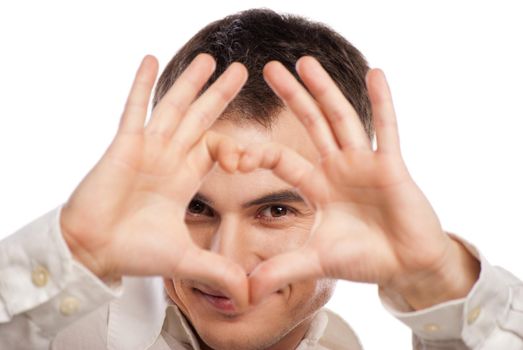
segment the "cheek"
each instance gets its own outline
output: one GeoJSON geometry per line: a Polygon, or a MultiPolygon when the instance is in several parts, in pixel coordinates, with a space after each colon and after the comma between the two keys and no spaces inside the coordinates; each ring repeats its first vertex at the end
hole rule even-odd
{"type": "Polygon", "coordinates": [[[257,233],[260,238],[258,244],[263,247],[268,257],[294,250],[298,249],[304,245],[308,240],[310,236],[310,230],[313,223],[298,223],[300,224],[295,224],[290,227],[282,228],[258,228],[257,233]]]}
{"type": "Polygon", "coordinates": [[[297,308],[297,312],[302,314],[302,318],[324,306],[332,296],[334,292],[336,284],[336,280],[332,279],[321,279],[319,280],[308,280],[291,284],[290,289],[290,294],[289,298],[290,304],[297,308]]]}
{"type": "Polygon", "coordinates": [[[192,223],[187,225],[188,229],[191,237],[194,243],[200,247],[204,249],[208,249],[211,245],[212,240],[214,233],[216,230],[216,226],[208,223],[204,223],[196,224],[192,223]]]}
{"type": "Polygon", "coordinates": [[[187,315],[189,312],[189,308],[186,306],[189,304],[187,298],[185,290],[182,286],[181,282],[179,280],[173,279],[164,278],[165,291],[170,299],[178,306],[183,313],[187,315]]]}

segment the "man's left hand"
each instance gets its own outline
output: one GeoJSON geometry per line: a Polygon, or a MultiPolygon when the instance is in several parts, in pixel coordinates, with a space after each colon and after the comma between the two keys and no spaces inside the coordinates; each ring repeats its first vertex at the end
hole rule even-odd
{"type": "Polygon", "coordinates": [[[251,301],[256,304],[265,296],[291,282],[309,278],[332,278],[379,284],[380,288],[400,294],[413,309],[422,309],[441,302],[466,296],[479,276],[479,262],[460,244],[444,232],[438,218],[429,202],[410,176],[401,155],[397,124],[390,91],[383,72],[378,69],[371,69],[367,75],[367,85],[372,107],[373,120],[378,147],[374,150],[356,112],[318,61],[311,57],[302,57],[297,64],[297,71],[309,91],[304,88],[280,62],[270,62],[265,66],[264,75],[268,84],[305,126],[320,156],[317,162],[312,163],[293,151],[279,144],[253,145],[245,150],[239,165],[240,170],[248,172],[257,167],[271,169],[275,174],[295,187],[316,211],[316,219],[309,241],[299,249],[276,256],[260,264],[250,275],[251,301]]]}

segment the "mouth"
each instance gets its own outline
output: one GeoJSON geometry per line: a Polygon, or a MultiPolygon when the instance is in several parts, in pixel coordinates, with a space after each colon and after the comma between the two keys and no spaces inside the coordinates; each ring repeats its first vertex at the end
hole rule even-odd
{"type": "MultiPolygon", "coordinates": [[[[198,287],[193,286],[192,291],[198,299],[202,300],[206,304],[210,306],[215,310],[225,315],[230,316],[234,316],[239,314],[232,300],[226,296],[222,293],[209,287],[201,285],[196,286],[198,287]]],[[[272,294],[272,296],[283,295],[284,291],[281,289],[272,294]]]]}
{"type": "Polygon", "coordinates": [[[192,289],[196,296],[204,301],[218,311],[225,314],[231,315],[236,313],[236,308],[233,303],[232,300],[221,293],[217,291],[207,288],[200,287],[200,288],[193,287],[192,289]]]}

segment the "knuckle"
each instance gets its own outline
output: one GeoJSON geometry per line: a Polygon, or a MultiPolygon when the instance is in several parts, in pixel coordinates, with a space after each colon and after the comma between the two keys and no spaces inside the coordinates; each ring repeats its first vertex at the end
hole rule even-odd
{"type": "Polygon", "coordinates": [[[279,92],[278,92],[282,99],[290,102],[294,101],[297,97],[298,99],[298,91],[296,88],[290,87],[282,86],[279,88],[279,92]]]}
{"type": "MultiPolygon", "coordinates": [[[[187,90],[188,91],[196,91],[200,90],[201,83],[200,83],[199,79],[190,74],[184,74],[177,82],[182,88],[187,90]]],[[[188,72],[183,72],[186,73],[188,72]]]]}
{"type": "Polygon", "coordinates": [[[142,100],[138,99],[130,99],[126,102],[125,109],[126,110],[135,110],[139,111],[143,110],[147,108],[147,104],[142,100]]]}
{"type": "Polygon", "coordinates": [[[148,138],[149,142],[151,142],[157,145],[159,145],[163,147],[166,145],[170,142],[170,136],[169,131],[158,127],[155,127],[153,128],[146,129],[146,132],[149,137],[148,138]]]}
{"type": "Polygon", "coordinates": [[[181,104],[177,99],[169,98],[166,101],[167,104],[172,113],[173,111],[175,115],[179,115],[182,114],[183,110],[183,108],[181,104]]]}
{"type": "Polygon", "coordinates": [[[313,127],[317,125],[320,119],[320,116],[316,113],[312,111],[308,111],[302,115],[302,119],[305,125],[309,127],[313,127]]]}
{"type": "Polygon", "coordinates": [[[298,89],[294,88],[285,88],[281,90],[281,95],[283,99],[289,101],[289,103],[299,105],[301,102],[301,96],[298,89]]]}
{"type": "Polygon", "coordinates": [[[233,96],[233,92],[221,87],[215,87],[217,88],[213,90],[213,99],[216,101],[217,105],[222,106],[228,103],[229,101],[232,97],[233,96]]]}
{"type": "Polygon", "coordinates": [[[179,139],[175,137],[171,139],[170,144],[170,153],[173,157],[175,159],[182,159],[185,152],[185,150],[184,143],[179,139]]]}
{"type": "Polygon", "coordinates": [[[395,119],[391,118],[376,117],[373,121],[375,126],[375,127],[379,127],[384,128],[384,127],[389,128],[397,128],[397,124],[395,119]]]}
{"type": "Polygon", "coordinates": [[[193,116],[196,120],[201,126],[206,127],[212,123],[213,119],[214,119],[212,114],[208,111],[204,109],[198,109],[193,111],[193,116]]]}
{"type": "Polygon", "coordinates": [[[315,92],[319,99],[320,98],[324,98],[328,96],[330,91],[331,86],[327,83],[322,81],[318,81],[317,83],[316,81],[315,92]]]}
{"type": "Polygon", "coordinates": [[[330,118],[332,122],[337,124],[342,123],[346,120],[345,112],[338,108],[334,108],[331,112],[330,114],[330,118]]]}

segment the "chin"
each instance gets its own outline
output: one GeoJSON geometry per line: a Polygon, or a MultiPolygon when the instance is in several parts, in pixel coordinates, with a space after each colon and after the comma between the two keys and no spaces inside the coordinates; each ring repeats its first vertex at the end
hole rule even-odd
{"type": "Polygon", "coordinates": [[[277,344],[294,329],[297,325],[291,328],[287,324],[283,327],[279,327],[269,320],[263,323],[261,319],[259,322],[252,323],[246,322],[240,322],[235,324],[224,322],[221,324],[203,322],[203,324],[193,325],[200,339],[210,348],[217,350],[263,350],[268,349],[277,344]]]}
{"type": "Polygon", "coordinates": [[[244,335],[239,335],[227,337],[213,333],[209,334],[204,333],[200,335],[200,339],[210,348],[214,350],[263,350],[267,349],[278,342],[281,339],[253,339],[244,335]]]}
{"type": "Polygon", "coordinates": [[[223,313],[211,308],[200,300],[194,301],[188,309],[190,322],[201,340],[211,348],[217,350],[234,350],[238,349],[247,350],[267,349],[279,342],[306,320],[288,309],[285,298],[279,293],[275,293],[259,305],[241,314],[231,314],[223,313]]]}

